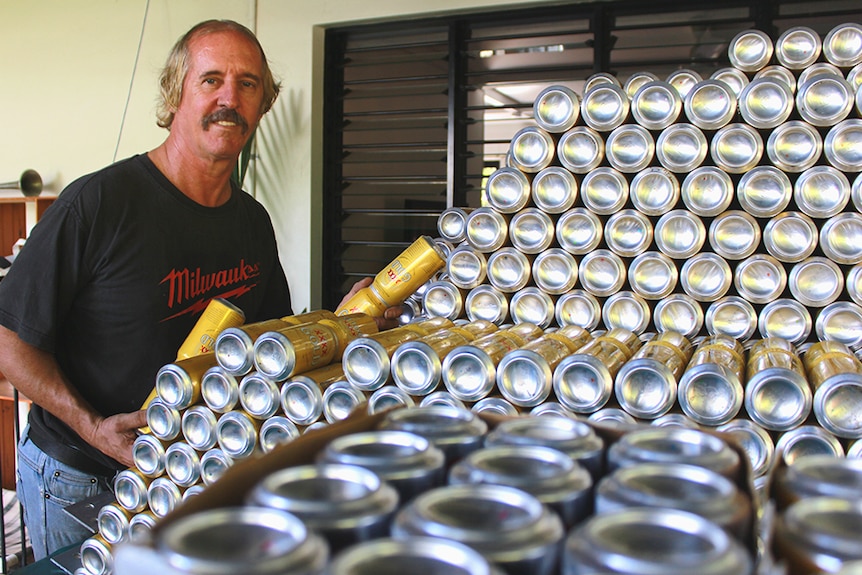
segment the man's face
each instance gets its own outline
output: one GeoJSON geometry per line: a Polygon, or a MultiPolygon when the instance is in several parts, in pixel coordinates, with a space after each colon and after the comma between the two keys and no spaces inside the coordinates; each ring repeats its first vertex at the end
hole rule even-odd
{"type": "Polygon", "coordinates": [[[171,134],[186,151],[203,159],[218,160],[235,160],[260,120],[263,92],[261,75],[263,66],[261,54],[254,44],[237,32],[223,31],[194,38],[189,44],[188,72],[184,81],[182,96],[171,127],[171,134]]]}

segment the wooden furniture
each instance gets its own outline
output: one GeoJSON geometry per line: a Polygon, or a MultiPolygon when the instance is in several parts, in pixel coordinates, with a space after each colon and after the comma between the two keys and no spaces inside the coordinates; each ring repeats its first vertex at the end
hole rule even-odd
{"type": "Polygon", "coordinates": [[[18,239],[27,237],[28,229],[39,219],[45,211],[56,199],[56,195],[43,195],[36,197],[24,197],[23,195],[3,194],[0,198],[0,256],[10,255],[12,246],[18,239]],[[35,213],[31,213],[32,222],[28,222],[28,210],[30,204],[35,205],[35,213]]]}

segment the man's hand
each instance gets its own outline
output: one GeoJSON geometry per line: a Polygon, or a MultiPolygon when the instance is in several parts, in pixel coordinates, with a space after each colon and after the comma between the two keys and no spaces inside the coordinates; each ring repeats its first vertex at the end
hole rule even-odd
{"type": "Polygon", "coordinates": [[[117,461],[129,467],[134,467],[133,453],[132,449],[135,441],[138,436],[138,429],[146,426],[146,410],[140,410],[135,412],[117,414],[100,420],[93,429],[89,436],[84,438],[87,442],[117,461]]]}
{"type": "MultiPolygon", "coordinates": [[[[398,318],[403,314],[403,306],[399,304],[394,306],[388,307],[384,312],[383,316],[374,318],[380,331],[390,329],[399,325],[398,318]]],[[[362,289],[370,286],[373,281],[373,277],[367,277],[361,279],[354,284],[349,292],[343,298],[338,307],[342,305],[362,289]]]]}

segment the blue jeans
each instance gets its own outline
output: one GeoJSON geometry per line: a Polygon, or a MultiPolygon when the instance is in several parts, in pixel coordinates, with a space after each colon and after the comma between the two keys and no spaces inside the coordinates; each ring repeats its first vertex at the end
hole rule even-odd
{"type": "Polygon", "coordinates": [[[16,488],[18,498],[24,509],[24,520],[36,560],[46,557],[55,551],[86,539],[93,533],[65,511],[64,507],[110,489],[110,478],[81,472],[48,456],[29,439],[27,426],[24,431],[18,445],[17,481],[16,488]]]}

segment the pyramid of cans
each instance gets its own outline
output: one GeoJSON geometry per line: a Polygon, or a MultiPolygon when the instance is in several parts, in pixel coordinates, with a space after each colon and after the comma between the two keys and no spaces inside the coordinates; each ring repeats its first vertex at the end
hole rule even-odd
{"type": "Polygon", "coordinates": [[[99,533],[81,546],[82,572],[92,575],[111,573],[113,544],[143,539],[157,520],[219,477],[234,462],[267,452],[313,428],[339,421],[358,408],[373,413],[395,406],[447,406],[472,412],[565,416],[622,425],[641,422],[663,427],[707,428],[736,434],[749,457],[755,483],[764,481],[778,451],[789,462],[810,452],[862,458],[862,364],[855,354],[862,339],[862,26],[846,23],[822,38],[804,26],[790,29],[775,41],[756,29],[739,33],[728,47],[732,65],[705,78],[683,69],[662,80],[647,72],[634,75],[623,84],[606,73],[587,78],[582,96],[563,86],[550,86],[535,99],[535,125],[521,130],[511,140],[507,165],[489,176],[481,209],[449,208],[438,219],[441,270],[406,301],[405,325],[379,333],[373,319],[361,313],[341,317],[324,310],[225,329],[215,341],[214,351],[165,365],[156,378],[157,399],[147,407],[149,433],[139,436],[134,449],[135,467],[119,473],[115,482],[116,501],[99,511],[99,533]]]}

